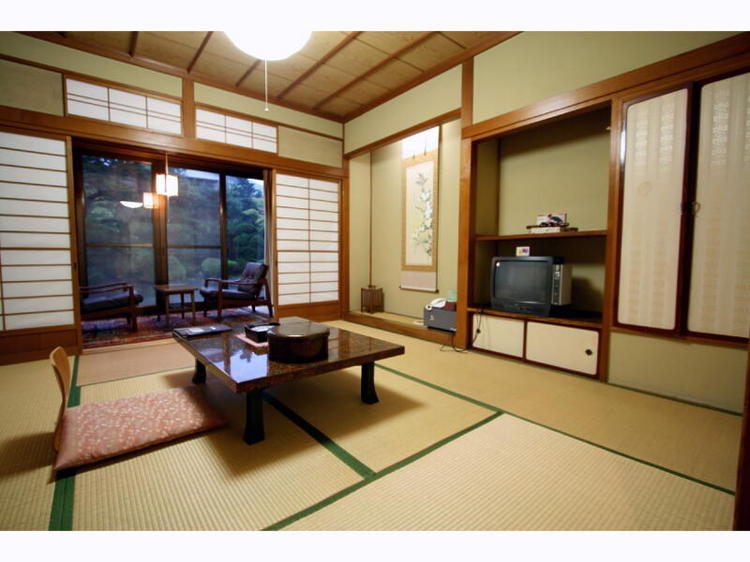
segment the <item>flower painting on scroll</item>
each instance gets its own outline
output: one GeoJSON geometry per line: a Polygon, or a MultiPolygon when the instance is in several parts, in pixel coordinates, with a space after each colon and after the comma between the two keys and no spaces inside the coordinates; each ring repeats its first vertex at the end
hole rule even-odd
{"type": "Polygon", "coordinates": [[[405,177],[405,188],[404,261],[404,265],[411,266],[432,266],[434,261],[435,245],[435,200],[436,196],[434,172],[435,165],[434,161],[429,160],[407,167],[405,177]]]}

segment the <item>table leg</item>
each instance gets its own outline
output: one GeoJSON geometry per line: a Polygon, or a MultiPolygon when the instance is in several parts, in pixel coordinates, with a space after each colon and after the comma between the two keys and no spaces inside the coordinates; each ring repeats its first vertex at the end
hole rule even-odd
{"type": "Polygon", "coordinates": [[[376,393],[374,382],[374,362],[362,364],[361,393],[361,401],[367,404],[373,404],[379,402],[379,399],[376,393]]]}
{"type": "Polygon", "coordinates": [[[169,307],[170,299],[170,295],[167,293],[164,298],[165,306],[165,314],[166,326],[168,327],[170,326],[169,307]]]}
{"type": "Polygon", "coordinates": [[[248,444],[253,444],[261,441],[265,438],[264,429],[261,390],[255,389],[246,393],[246,422],[243,439],[248,444]]]}
{"type": "Polygon", "coordinates": [[[191,303],[192,319],[192,323],[195,324],[196,320],[196,315],[195,298],[195,294],[196,293],[192,292],[190,293],[191,299],[191,303]]]}
{"type": "Polygon", "coordinates": [[[180,293],[180,300],[181,318],[184,319],[185,317],[185,308],[184,297],[184,293],[180,293]]]}
{"type": "Polygon", "coordinates": [[[192,381],[195,384],[201,384],[205,383],[206,379],[206,369],[205,365],[196,359],[195,364],[195,372],[192,381]]]}

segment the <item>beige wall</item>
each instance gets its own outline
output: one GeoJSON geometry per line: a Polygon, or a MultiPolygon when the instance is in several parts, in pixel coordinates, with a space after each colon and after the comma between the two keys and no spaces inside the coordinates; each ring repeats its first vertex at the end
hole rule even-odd
{"type": "MultiPolygon", "coordinates": [[[[413,317],[421,317],[423,306],[438,296],[446,296],[447,292],[456,289],[457,283],[459,170],[460,156],[460,121],[453,121],[442,126],[439,169],[438,252],[438,294],[400,289],[402,218],[401,165],[400,142],[394,142],[371,153],[373,202],[373,258],[373,284],[383,288],[385,311],[413,317]]],[[[352,240],[352,253],[356,252],[357,244],[352,240]]],[[[360,220],[366,221],[364,214],[360,220]]],[[[359,220],[353,217],[352,222],[359,220]]]]}
{"type": "Polygon", "coordinates": [[[535,223],[536,215],[551,212],[567,212],[569,223],[580,230],[598,230],[606,228],[609,173],[610,133],[608,129],[610,122],[609,109],[553,123],[504,137],[500,141],[499,198],[499,221],[497,234],[522,234],[527,232],[526,226],[535,223]]]}
{"type": "Polygon", "coordinates": [[[349,214],[349,234],[350,238],[349,261],[349,296],[350,310],[361,310],[361,288],[367,286],[369,281],[370,233],[370,167],[371,159],[370,154],[366,153],[350,160],[349,167],[350,181],[349,214]]]}
{"type": "Polygon", "coordinates": [[[0,105],[56,115],[63,115],[63,101],[62,74],[26,65],[0,59],[0,105]]]}
{"type": "Polygon", "coordinates": [[[584,86],[720,40],[737,32],[524,32],[476,56],[474,71],[474,122],[480,122],[558,94],[584,86]]]}
{"type": "Polygon", "coordinates": [[[616,384],[700,403],[736,412],[742,412],[748,349],[690,343],[670,339],[620,333],[611,333],[609,382],[616,384]]]}
{"type": "Polygon", "coordinates": [[[182,79],[178,77],[81,51],[13,32],[0,32],[0,54],[6,55],[47,65],[66,70],[178,97],[182,96],[182,79]]]}
{"type": "Polygon", "coordinates": [[[429,120],[435,117],[459,108],[461,104],[461,67],[458,66],[392,99],[345,124],[345,153],[347,153],[429,120]]]}
{"type": "Polygon", "coordinates": [[[278,126],[278,155],[339,168],[342,166],[342,149],[343,145],[342,141],[286,127],[278,126]]]}
{"type": "Polygon", "coordinates": [[[269,111],[265,111],[265,103],[261,100],[225,90],[202,84],[196,82],[194,92],[196,102],[234,111],[284,124],[290,125],[316,132],[336,137],[343,137],[343,125],[337,122],[269,103],[269,111]]]}

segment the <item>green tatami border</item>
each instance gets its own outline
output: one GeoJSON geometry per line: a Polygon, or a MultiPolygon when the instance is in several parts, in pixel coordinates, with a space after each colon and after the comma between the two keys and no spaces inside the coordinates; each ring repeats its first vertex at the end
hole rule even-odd
{"type": "Polygon", "coordinates": [[[376,472],[363,463],[314,426],[276,398],[272,396],[267,392],[263,392],[263,398],[270,404],[338,458],[363,478],[371,477],[376,472]]]}
{"type": "Polygon", "coordinates": [[[508,414],[514,417],[590,445],[631,460],[688,480],[734,496],[734,491],[723,487],[674,470],[611,448],[550,426],[489,404],[478,401],[472,398],[411,375],[401,372],[393,368],[376,363],[376,366],[384,370],[455,397],[489,409],[508,414]]]}
{"type": "MultiPolygon", "coordinates": [[[[60,471],[56,473],[54,489],[48,531],[65,531],[72,530],[75,483],[75,469],[60,471]]],[[[74,359],[69,399],[66,407],[74,407],[80,405],[80,388],[77,384],[79,357],[77,354],[74,359]]]]}
{"type": "Polygon", "coordinates": [[[349,486],[311,506],[273,524],[263,529],[265,531],[271,531],[280,530],[297,521],[314,513],[327,506],[332,504],[365,486],[412,463],[439,448],[486,424],[503,414],[500,412],[495,412],[486,418],[469,426],[398,462],[365,478],[361,481],[349,486]]]}

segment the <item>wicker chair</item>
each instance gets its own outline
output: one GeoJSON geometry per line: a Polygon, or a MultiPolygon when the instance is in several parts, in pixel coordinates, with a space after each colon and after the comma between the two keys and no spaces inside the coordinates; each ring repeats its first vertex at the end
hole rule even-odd
{"type": "Polygon", "coordinates": [[[204,316],[208,315],[206,310],[214,308],[217,310],[217,318],[221,322],[223,309],[251,306],[255,313],[255,306],[266,306],[268,310],[268,316],[273,317],[273,306],[271,300],[270,291],[266,277],[268,269],[267,265],[263,263],[248,262],[243,270],[241,279],[225,280],[213,278],[204,279],[204,287],[200,288],[200,292],[204,300],[204,316]]]}

